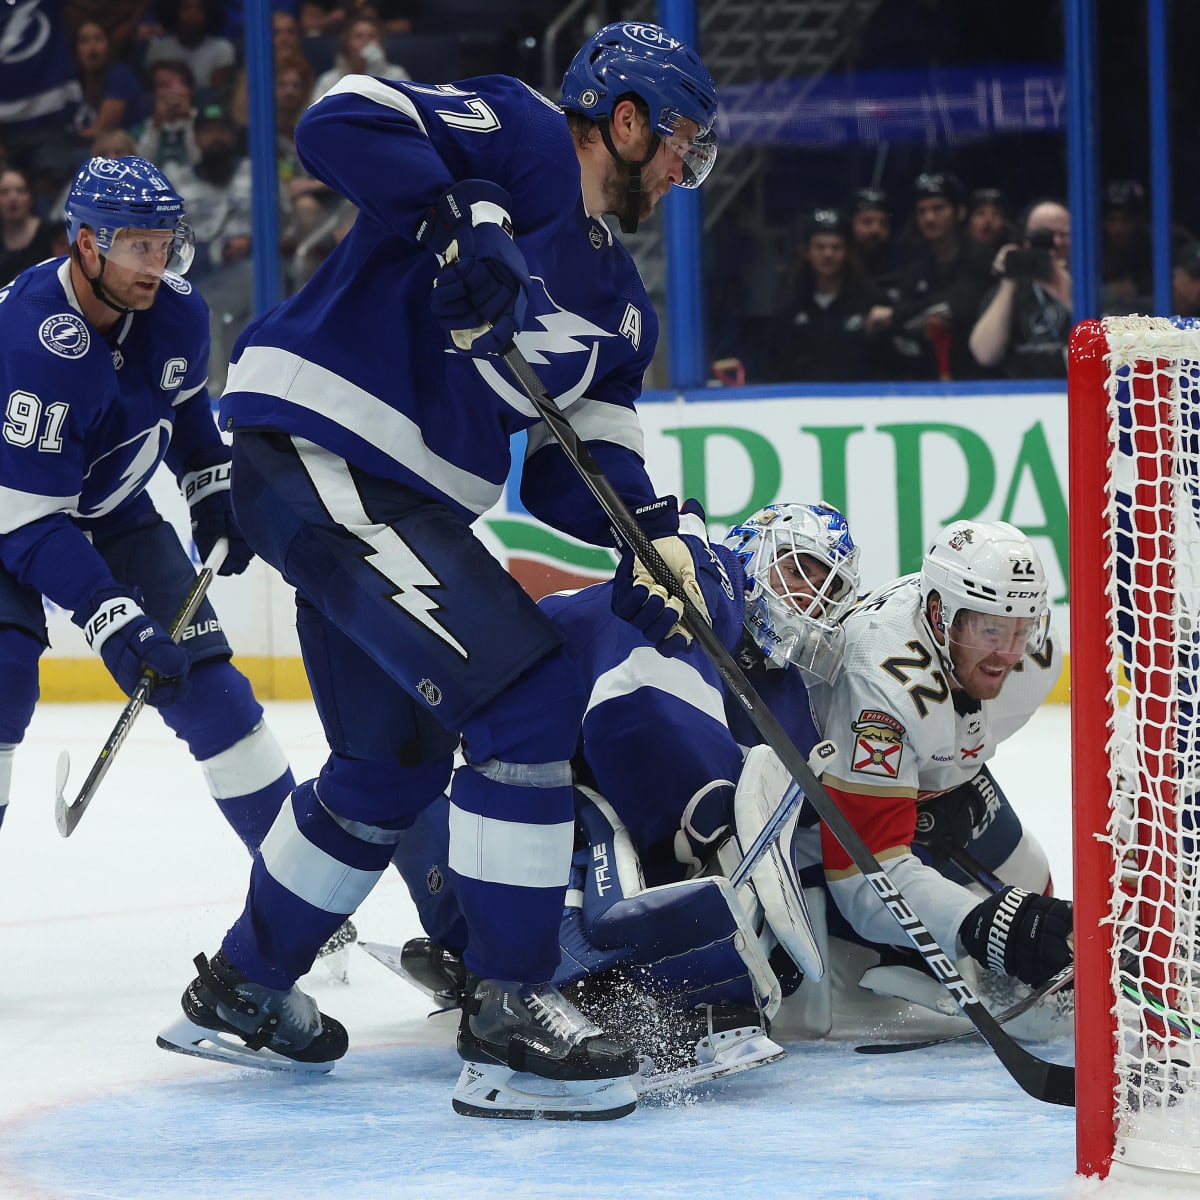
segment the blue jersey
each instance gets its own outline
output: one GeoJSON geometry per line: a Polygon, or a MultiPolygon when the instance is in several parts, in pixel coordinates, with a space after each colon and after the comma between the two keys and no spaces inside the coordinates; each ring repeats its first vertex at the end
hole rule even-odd
{"type": "Polygon", "coordinates": [[[126,314],[106,337],[83,316],[70,277],[70,258],[48,261],[23,273],[0,293],[0,395],[7,397],[0,453],[0,562],[17,581],[75,613],[97,589],[117,586],[108,567],[92,546],[86,531],[99,526],[114,528],[151,509],[145,489],[163,459],[176,475],[229,458],[214,421],[206,383],[209,347],[208,307],[187,281],[167,273],[150,310],[126,314]]]}
{"type": "MultiPolygon", "coordinates": [[[[633,626],[611,614],[611,582],[545,598],[538,603],[565,635],[567,651],[584,680],[588,696],[577,768],[592,781],[619,815],[640,851],[673,836],[690,801],[724,781],[730,796],[740,774],[744,751],[763,740],[737,699],[728,693],[716,668],[696,643],[674,657],[660,654],[633,626]]],[[[748,678],[806,756],[819,740],[803,676],[797,668],[770,668],[756,647],[746,655],[748,678]]],[[[708,555],[694,550],[698,576],[717,636],[731,649],[738,645],[744,616],[744,573],[734,554],[715,544],[708,555]]],[[[691,534],[694,528],[685,515],[680,532],[691,534]]]]}
{"type": "Polygon", "coordinates": [[[534,288],[517,345],[629,505],[645,504],[656,495],[644,470],[642,433],[634,407],[657,341],[657,320],[632,260],[601,219],[584,210],[579,163],[565,116],[557,107],[516,79],[497,75],[437,86],[348,75],[307,112],[296,129],[296,147],[307,170],[358,206],[355,226],[299,293],[247,328],[237,347],[221,409],[225,429],[266,428],[306,438],[381,478],[398,481],[446,504],[469,522],[497,503],[510,469],[510,437],[529,429],[521,495],[530,512],[554,527],[598,544],[611,542],[607,521],[499,359],[471,359],[452,351],[442,328],[428,312],[438,260],[414,241],[418,223],[454,182],[482,177],[509,192],[515,240],[528,264],[534,288]]]}

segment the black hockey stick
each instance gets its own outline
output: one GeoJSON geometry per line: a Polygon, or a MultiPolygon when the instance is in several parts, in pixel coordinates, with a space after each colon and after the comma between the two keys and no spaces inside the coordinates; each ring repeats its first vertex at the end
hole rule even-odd
{"type": "MultiPolygon", "coordinates": [[[[62,751],[57,762],[55,818],[58,830],[64,839],[71,835],[94,797],[115,756],[145,704],[155,681],[154,672],[147,670],[139,680],[75,799],[68,803],[65,793],[70,767],[69,751],[62,751]]],[[[226,557],[229,542],[223,538],[217,541],[198,574],[169,630],[170,635],[176,642],[195,614],[208,589],[214,574],[226,557]]]]}
{"type": "Polygon", "coordinates": [[[691,602],[652,543],[518,349],[514,347],[502,355],[514,377],[612,523],[620,539],[631,547],[657,583],[683,604],[683,627],[696,639],[728,687],[834,835],[939,980],[989,1044],[1015,1081],[1031,1096],[1050,1103],[1074,1106],[1075,1068],[1039,1059],[1008,1037],[962,977],[952,957],[942,949],[813,772],[805,758],[744,675],[736,661],[691,602]]]}

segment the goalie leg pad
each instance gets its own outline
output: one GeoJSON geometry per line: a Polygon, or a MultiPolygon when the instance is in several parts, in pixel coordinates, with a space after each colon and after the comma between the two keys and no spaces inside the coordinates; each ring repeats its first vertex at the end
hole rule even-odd
{"type": "MultiPolygon", "coordinates": [[[[809,913],[803,887],[797,875],[791,851],[797,825],[798,811],[787,823],[749,877],[766,922],[775,938],[806,976],[817,979],[824,975],[825,966],[809,913]]],[[[748,753],[736,791],[734,802],[737,837],[743,852],[749,848],[776,811],[793,781],[777,755],[768,746],[756,746],[748,753]]]]}
{"type": "Polygon", "coordinates": [[[577,819],[588,843],[580,854],[562,930],[565,953],[555,982],[561,985],[621,963],[627,975],[656,996],[669,997],[681,1007],[723,1002],[756,1006],[772,1016],[780,1003],[780,986],[762,951],[755,932],[727,879],[704,877],[646,889],[634,849],[626,831],[610,805],[594,792],[577,788],[577,819]]]}

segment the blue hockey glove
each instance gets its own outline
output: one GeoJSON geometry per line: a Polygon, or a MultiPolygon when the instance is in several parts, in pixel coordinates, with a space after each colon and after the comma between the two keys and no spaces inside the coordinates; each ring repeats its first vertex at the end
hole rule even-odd
{"type": "Polygon", "coordinates": [[[106,666],[126,695],[130,695],[147,669],[155,674],[155,682],[146,701],[155,708],[166,707],[182,699],[190,686],[187,676],[191,664],[188,653],[173,641],[165,629],[145,613],[134,598],[115,589],[96,592],[92,598],[96,607],[83,624],[84,633],[91,648],[101,655],[106,666]]]}
{"type": "Polygon", "coordinates": [[[1073,961],[1073,925],[1072,906],[1069,901],[1031,893],[1018,887],[1007,887],[978,904],[964,919],[959,935],[965,950],[991,971],[1014,976],[1031,987],[1038,987],[1073,961]]]}
{"type": "Polygon", "coordinates": [[[507,209],[512,201],[505,190],[487,180],[465,180],[455,184],[423,218],[415,232],[418,243],[435,253],[442,268],[435,281],[429,308],[460,352],[473,356],[501,353],[510,348],[523,324],[532,285],[524,256],[513,240],[513,225],[507,209]]]}
{"type": "Polygon", "coordinates": [[[226,461],[188,472],[180,481],[180,487],[189,505],[193,538],[201,561],[208,558],[216,542],[223,537],[229,542],[226,556],[217,573],[221,575],[237,575],[244,571],[254,556],[254,552],[242,534],[232,508],[231,493],[231,463],[226,461]]]}
{"type": "MultiPolygon", "coordinates": [[[[662,652],[668,654],[683,650],[693,639],[680,622],[683,610],[683,603],[660,586],[630,548],[625,547],[614,577],[611,603],[612,611],[635,626],[662,652]]],[[[682,587],[687,597],[707,620],[708,612],[697,578],[691,551],[678,532],[679,520],[675,497],[665,497],[634,510],[633,515],[682,587]]]]}

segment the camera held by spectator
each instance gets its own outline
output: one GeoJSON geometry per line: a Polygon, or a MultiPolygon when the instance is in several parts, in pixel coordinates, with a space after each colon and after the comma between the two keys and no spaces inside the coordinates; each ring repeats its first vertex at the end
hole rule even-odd
{"type": "Polygon", "coordinates": [[[1054,270],[1053,254],[1056,243],[1056,233],[1048,228],[1039,228],[1030,232],[1025,241],[1025,245],[1011,247],[1003,259],[1003,276],[1013,280],[1030,279],[1045,282],[1052,278],[1054,270]]]}

